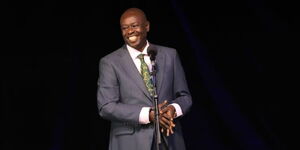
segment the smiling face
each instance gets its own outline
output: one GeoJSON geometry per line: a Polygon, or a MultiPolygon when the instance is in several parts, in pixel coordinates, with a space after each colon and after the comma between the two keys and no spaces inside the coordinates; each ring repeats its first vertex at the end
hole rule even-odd
{"type": "Polygon", "coordinates": [[[145,14],[139,9],[135,8],[131,8],[126,11],[125,11],[121,17],[120,22],[121,29],[123,38],[126,44],[140,51],[142,51],[146,45],[147,36],[147,32],[149,32],[149,23],[146,18],[145,14]]]}

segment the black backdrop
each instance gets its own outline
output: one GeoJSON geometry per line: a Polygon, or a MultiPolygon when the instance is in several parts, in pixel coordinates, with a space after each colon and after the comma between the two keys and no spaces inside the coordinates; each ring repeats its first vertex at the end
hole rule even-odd
{"type": "Polygon", "coordinates": [[[120,47],[123,43],[119,27],[119,17],[124,10],[129,7],[139,7],[145,11],[151,23],[151,29],[149,35],[149,41],[153,43],[172,47],[177,49],[183,64],[194,103],[190,113],[185,116],[182,120],[185,141],[188,149],[215,150],[277,150],[294,149],[291,145],[295,142],[291,136],[294,132],[292,114],[296,113],[291,109],[296,98],[291,94],[296,92],[292,86],[296,82],[292,71],[297,70],[295,55],[291,53],[298,50],[297,38],[299,22],[298,9],[294,3],[288,1],[280,2],[265,0],[230,0],[190,1],[168,0],[164,1],[152,0],[103,1],[87,0],[83,1],[75,0],[37,0],[35,1],[10,1],[4,2],[5,9],[1,20],[3,34],[1,56],[1,149],[6,150],[32,149],[47,150],[92,150],[107,149],[109,132],[109,122],[100,118],[97,113],[96,100],[96,93],[98,73],[98,63],[100,58],[120,47]]]}

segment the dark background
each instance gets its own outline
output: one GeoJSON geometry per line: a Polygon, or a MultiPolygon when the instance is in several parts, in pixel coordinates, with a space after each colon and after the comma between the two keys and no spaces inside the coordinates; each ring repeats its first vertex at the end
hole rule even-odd
{"type": "Polygon", "coordinates": [[[297,141],[291,136],[296,136],[294,124],[295,105],[297,92],[296,76],[293,72],[298,71],[296,53],[299,48],[298,28],[300,24],[298,6],[296,2],[286,1],[279,2],[268,0],[228,0],[190,1],[168,0],[164,1],[154,0],[101,1],[91,0],[38,0],[34,1],[9,1],[3,2],[5,7],[2,19],[1,77],[1,150],[18,150],[22,149],[39,150],[94,150],[107,149],[109,134],[109,121],[101,119],[98,115],[96,102],[96,95],[98,72],[98,65],[100,58],[122,46],[123,42],[119,26],[119,17],[126,8],[133,7],[142,8],[146,13],[151,25],[149,36],[149,42],[176,48],[182,61],[193,98],[193,105],[191,111],[182,120],[185,141],[188,149],[215,150],[280,150],[297,149],[293,146],[297,141]]]}

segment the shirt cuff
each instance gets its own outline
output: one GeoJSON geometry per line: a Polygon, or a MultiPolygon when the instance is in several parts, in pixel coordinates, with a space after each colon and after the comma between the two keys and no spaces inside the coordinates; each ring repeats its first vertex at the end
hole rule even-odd
{"type": "Polygon", "coordinates": [[[149,115],[150,107],[143,107],[140,112],[139,117],[139,123],[142,124],[146,124],[150,123],[149,119],[149,115]]]}
{"type": "Polygon", "coordinates": [[[171,106],[172,104],[175,108],[176,112],[176,117],[174,118],[176,118],[182,115],[182,110],[180,106],[176,103],[172,103],[171,106]]]}

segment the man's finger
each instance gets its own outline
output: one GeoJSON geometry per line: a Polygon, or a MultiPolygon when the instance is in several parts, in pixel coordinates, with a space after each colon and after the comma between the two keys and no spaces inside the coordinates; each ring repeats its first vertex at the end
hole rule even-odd
{"type": "Polygon", "coordinates": [[[164,113],[160,116],[163,117],[171,121],[173,120],[172,115],[171,115],[168,113],[164,113]]]}
{"type": "Polygon", "coordinates": [[[167,136],[169,136],[169,129],[167,129],[166,137],[167,136]]]}
{"type": "Polygon", "coordinates": [[[172,134],[174,133],[173,128],[170,128],[169,130],[171,135],[172,134]]]}
{"type": "Polygon", "coordinates": [[[164,122],[169,128],[172,124],[172,122],[168,119],[164,117],[160,118],[160,121],[164,122]]]}
{"type": "Polygon", "coordinates": [[[174,125],[173,120],[171,126],[174,127],[175,127],[175,123],[174,125]]]}
{"type": "Polygon", "coordinates": [[[165,109],[161,109],[161,113],[167,113],[165,112],[169,111],[168,107],[163,108],[165,109]]]}
{"type": "Polygon", "coordinates": [[[160,108],[167,104],[169,102],[166,100],[164,101],[158,105],[159,107],[160,108]]]}
{"type": "Polygon", "coordinates": [[[160,120],[160,124],[163,128],[168,129],[169,127],[169,125],[164,122],[165,121],[160,120]]]}
{"type": "Polygon", "coordinates": [[[175,112],[174,108],[175,110],[174,106],[170,105],[169,105],[160,111],[162,112],[160,113],[169,113],[173,118],[175,112]]]}

